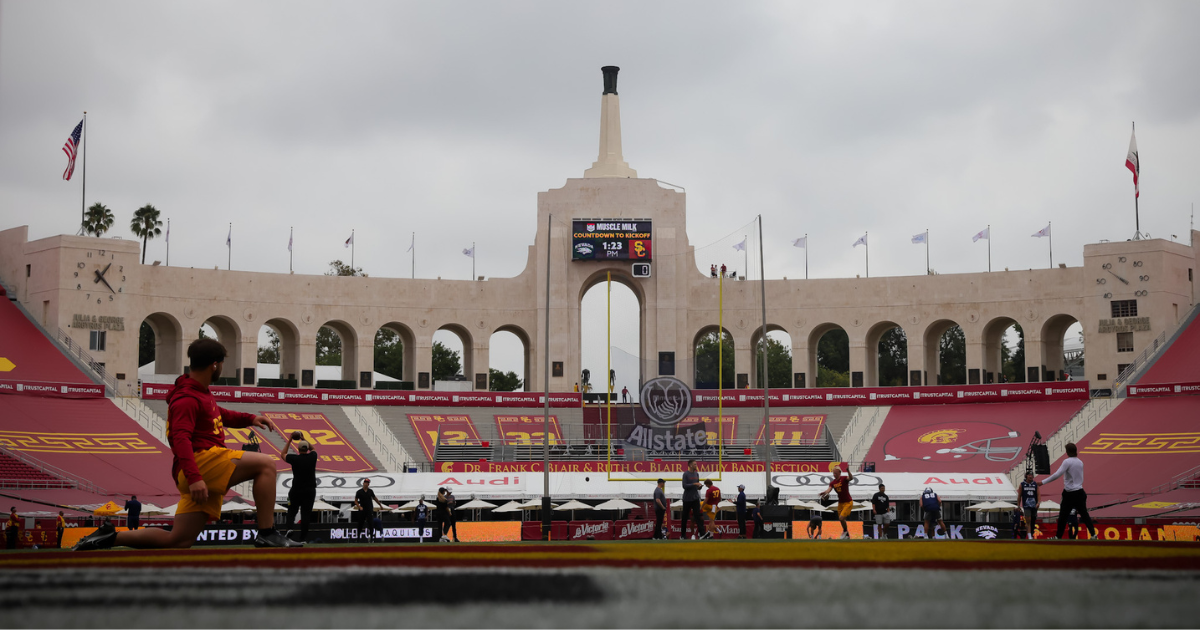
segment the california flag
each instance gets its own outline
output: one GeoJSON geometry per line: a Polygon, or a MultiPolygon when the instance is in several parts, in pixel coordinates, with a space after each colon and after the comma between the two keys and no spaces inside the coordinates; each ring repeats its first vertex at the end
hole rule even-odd
{"type": "Polygon", "coordinates": [[[1131,139],[1126,161],[1126,167],[1133,173],[1133,182],[1135,186],[1135,198],[1139,197],[1140,193],[1139,188],[1140,162],[1139,159],[1135,133],[1131,133],[1131,139]]]}

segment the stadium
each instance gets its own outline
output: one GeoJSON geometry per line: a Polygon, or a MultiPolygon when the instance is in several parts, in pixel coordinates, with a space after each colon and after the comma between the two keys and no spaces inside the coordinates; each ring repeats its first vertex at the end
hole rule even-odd
{"type": "Polygon", "coordinates": [[[888,624],[911,626],[1041,625],[1194,626],[1194,587],[1200,564],[1200,326],[1193,279],[1200,248],[1159,238],[1087,244],[1082,266],[980,273],[803,280],[708,274],[688,235],[686,192],[636,173],[623,158],[616,66],[604,67],[598,160],[562,187],[539,193],[525,271],[516,277],[444,280],[279,274],[145,264],[137,242],[65,234],[31,241],[25,225],[0,228],[0,496],[16,510],[7,527],[17,548],[0,555],[0,617],[6,626],[178,626],[275,625],[284,607],[312,626],[875,626],[872,600],[901,608],[888,624]],[[127,532],[130,498],[140,501],[140,527],[170,527],[182,502],[172,470],[167,404],[177,378],[192,372],[187,350],[206,330],[229,352],[211,394],[223,409],[271,419],[282,434],[259,427],[224,428],[224,447],[272,456],[275,504],[264,505],[250,482],[232,487],[190,549],[67,551],[106,523],[127,532]],[[617,282],[638,299],[638,359],[607,380],[582,357],[584,340],[606,334],[582,325],[584,294],[617,282]],[[1044,484],[1026,539],[1014,539],[1025,471],[1042,478],[1063,466],[1069,442],[1087,464],[1087,508],[1096,525],[1068,541],[1057,528],[1063,479],[1044,484]],[[316,500],[302,548],[257,549],[255,515],[266,508],[293,542],[303,534],[286,504],[294,479],[283,436],[296,432],[317,452],[316,500]],[[694,459],[699,478],[719,488],[707,537],[683,536],[686,471],[694,459]],[[495,333],[513,334],[523,347],[524,380],[519,391],[496,391],[489,344],[495,333]],[[434,333],[448,330],[462,341],[462,375],[436,379],[434,333]],[[399,338],[403,365],[394,379],[374,371],[379,332],[399,338]],[[845,386],[824,386],[826,337],[844,345],[845,386]],[[827,489],[844,472],[852,499],[845,540],[827,489]],[[320,330],[333,330],[342,349],[340,369],[317,364],[320,330]],[[686,581],[697,601],[694,619],[659,604],[686,581]],[[360,525],[355,497],[366,479],[382,507],[372,521],[360,525]],[[936,491],[945,525],[928,531],[922,496],[936,491]],[[762,356],[781,338],[791,358],[783,374],[762,356]],[[259,360],[264,327],[278,339],[275,365],[259,360]],[[661,478],[667,504],[663,531],[656,528],[655,488],[661,478]],[[115,606],[138,609],[137,621],[97,618],[115,606]],[[456,497],[446,510],[419,520],[447,488],[456,497]],[[900,365],[885,361],[885,345],[901,338],[900,365]],[[1019,364],[1007,348],[1013,326],[1021,331],[1019,364]],[[869,499],[886,486],[882,525],[869,499]],[[181,617],[190,596],[213,606],[181,617]],[[1030,590],[1055,593],[1047,602],[1023,602],[1030,590]],[[200,579],[211,592],[184,595],[200,579]]]}

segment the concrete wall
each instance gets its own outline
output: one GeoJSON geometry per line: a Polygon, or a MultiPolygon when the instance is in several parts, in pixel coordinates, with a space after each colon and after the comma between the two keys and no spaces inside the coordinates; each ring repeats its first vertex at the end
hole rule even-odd
{"type": "MultiPolygon", "coordinates": [[[[695,339],[718,322],[717,281],[698,271],[687,235],[685,195],[648,179],[574,179],[537,197],[538,226],[524,271],[516,277],[472,281],[314,276],[140,265],[138,242],[62,235],[28,242],[25,226],[0,232],[0,277],[48,328],[61,327],[87,348],[90,326],[103,326],[99,317],[123,317],[124,330],[108,329],[107,350],[91,352],[113,372],[125,374],[131,390],[136,379],[139,325],[148,320],[157,337],[157,370],[178,374],[186,361],[185,348],[207,321],[230,351],[224,375],[247,379],[241,368],[255,366],[260,326],[271,325],[282,335],[282,374],[300,376],[315,367],[315,338],[321,325],[335,329],[343,339],[343,379],[359,381],[360,373],[372,371],[374,334],[383,326],[399,331],[406,348],[404,381],[431,371],[433,334],[444,327],[462,337],[465,375],[487,374],[490,336],[501,329],[513,332],[527,344],[526,383],[542,383],[546,321],[546,248],[550,245],[550,361],[563,363],[563,373],[550,379],[553,391],[568,391],[579,378],[582,339],[580,302],[587,289],[604,280],[607,272],[634,291],[640,302],[642,379],[655,378],[659,351],[675,352],[677,378],[692,384],[695,339]],[[654,222],[653,277],[633,279],[629,262],[570,261],[572,218],[650,219],[654,222]],[[112,264],[105,276],[113,291],[96,281],[95,273],[112,264]],[[89,325],[81,326],[75,315],[86,316],[89,325]]],[[[1036,379],[1062,367],[1062,333],[1077,320],[1084,328],[1087,378],[1102,388],[1156,335],[1175,324],[1194,304],[1193,276],[1200,256],[1191,246],[1156,239],[1086,245],[1083,267],[906,277],[766,281],[768,330],[784,330],[791,336],[794,374],[803,374],[807,387],[815,386],[817,341],[837,326],[848,332],[854,381],[877,384],[876,349],[881,335],[893,326],[903,328],[908,340],[908,369],[925,384],[937,383],[938,337],[953,324],[964,329],[970,381],[983,381],[1000,370],[999,340],[1010,323],[1020,323],[1025,333],[1027,367],[1037,367],[1036,379]],[[1110,318],[1112,300],[1135,299],[1149,329],[1135,331],[1133,352],[1117,352],[1117,333],[1100,331],[1100,320],[1110,318]]],[[[758,282],[724,281],[724,322],[735,343],[735,371],[753,378],[751,349],[763,330],[758,282]]]]}

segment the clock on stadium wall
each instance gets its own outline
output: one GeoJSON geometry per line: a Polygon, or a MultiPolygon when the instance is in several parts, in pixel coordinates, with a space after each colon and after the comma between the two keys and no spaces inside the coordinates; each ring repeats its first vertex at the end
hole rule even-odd
{"type": "Polygon", "coordinates": [[[614,220],[573,220],[572,225],[572,260],[625,260],[648,261],[652,260],[652,221],[612,219],[614,220]]]}
{"type": "Polygon", "coordinates": [[[122,295],[126,277],[123,265],[115,262],[115,254],[103,249],[85,251],[82,259],[78,261],[72,278],[76,283],[76,290],[86,292],[85,298],[90,302],[94,299],[96,304],[115,301],[116,296],[122,295]]]}

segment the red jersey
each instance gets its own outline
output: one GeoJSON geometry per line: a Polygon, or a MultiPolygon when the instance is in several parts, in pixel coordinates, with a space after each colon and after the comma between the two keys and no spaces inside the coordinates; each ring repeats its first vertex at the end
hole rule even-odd
{"type": "Polygon", "coordinates": [[[705,503],[715,506],[721,501],[721,491],[716,486],[712,486],[707,489],[705,495],[705,503]]]}
{"type": "Polygon", "coordinates": [[[167,421],[167,438],[174,456],[171,478],[176,479],[182,471],[189,484],[204,480],[195,462],[194,453],[214,447],[225,447],[225,424],[235,429],[251,426],[255,415],[223,409],[218,406],[209,389],[186,374],[177,379],[167,398],[169,405],[167,421]]]}
{"type": "Polygon", "coordinates": [[[850,480],[848,476],[843,476],[830,481],[829,488],[833,489],[837,494],[839,503],[853,502],[850,493],[850,480]]]}

